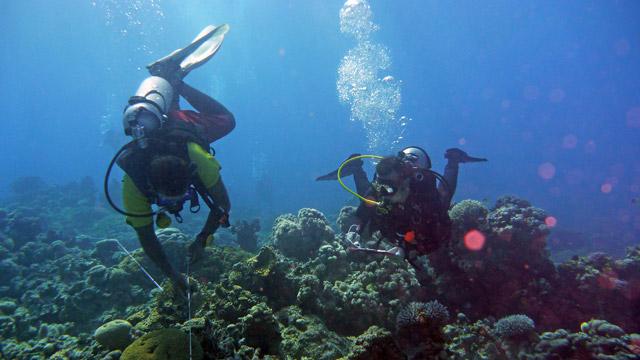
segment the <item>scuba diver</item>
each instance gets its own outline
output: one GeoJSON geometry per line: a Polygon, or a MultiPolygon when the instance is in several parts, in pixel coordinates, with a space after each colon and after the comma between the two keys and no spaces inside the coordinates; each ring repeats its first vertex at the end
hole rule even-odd
{"type": "Polygon", "coordinates": [[[336,170],[328,174],[318,177],[317,181],[338,180],[345,189],[360,198],[361,202],[356,212],[359,223],[352,225],[345,238],[349,250],[383,255],[404,257],[418,271],[423,267],[416,261],[419,256],[431,254],[450,238],[451,222],[447,213],[457,186],[459,163],[488,161],[487,159],[472,157],[460,149],[454,148],[446,150],[445,157],[448,161],[443,176],[431,169],[431,161],[425,150],[415,145],[404,149],[395,156],[384,157],[380,156],[353,154],[336,170]],[[383,238],[395,246],[389,250],[362,247],[360,237],[370,238],[378,230],[383,238]],[[363,167],[363,158],[379,159],[373,181],[369,182],[363,167]],[[357,193],[346,187],[342,181],[342,176],[353,176],[357,193]]]}
{"type": "Polygon", "coordinates": [[[231,112],[216,100],[183,82],[183,78],[192,70],[208,61],[218,50],[228,29],[227,24],[217,27],[207,26],[191,44],[147,66],[151,76],[143,81],[125,109],[123,117],[124,134],[134,137],[132,141],[121,148],[111,161],[105,177],[105,193],[108,201],[116,210],[126,216],[126,222],[135,229],[142,248],[157,267],[184,293],[189,289],[187,279],[173,268],[161,246],[154,229],[154,214],[156,225],[161,228],[169,227],[171,220],[167,214],[172,215],[178,223],[182,222],[181,212],[188,201],[190,212],[195,213],[200,209],[199,197],[205,202],[210,211],[204,226],[189,247],[189,262],[195,262],[203,255],[204,249],[219,226],[229,227],[228,213],[231,207],[228,194],[220,174],[220,166],[209,144],[231,133],[235,126],[235,119],[231,112]],[[122,182],[124,210],[113,204],[108,189],[108,178],[115,162],[125,173],[122,182]],[[196,111],[179,109],[179,96],[184,98],[196,111]],[[159,210],[152,211],[152,204],[159,210]]]}

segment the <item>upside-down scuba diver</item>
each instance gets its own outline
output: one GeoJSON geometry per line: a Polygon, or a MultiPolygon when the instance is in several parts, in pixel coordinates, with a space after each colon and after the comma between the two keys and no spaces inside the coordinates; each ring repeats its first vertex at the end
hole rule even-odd
{"type": "Polygon", "coordinates": [[[205,202],[210,211],[203,228],[189,247],[190,262],[196,261],[203,255],[205,246],[219,226],[229,226],[228,215],[230,208],[230,201],[220,173],[221,168],[210,147],[211,143],[225,136],[235,128],[235,119],[231,112],[214,99],[183,82],[183,78],[192,70],[208,61],[218,50],[228,29],[227,24],[217,27],[207,26],[191,44],[147,66],[151,75],[142,82],[134,96],[130,98],[123,116],[124,132],[135,139],[123,146],[114,157],[105,176],[105,193],[110,204],[118,211],[126,216],[126,222],[135,229],[144,252],[181,291],[187,291],[186,278],[173,268],[161,246],[154,229],[154,215],[156,225],[161,228],[169,226],[171,221],[168,214],[173,215],[177,222],[182,222],[181,212],[185,203],[189,202],[189,210],[196,213],[200,208],[200,198],[205,202]],[[122,188],[124,209],[120,209],[111,199],[108,189],[108,178],[115,162],[125,172],[122,188]],[[196,111],[179,109],[179,96],[184,98],[196,111]],[[152,211],[152,204],[159,210],[152,211]]]}
{"type": "Polygon", "coordinates": [[[383,156],[353,154],[336,170],[317,178],[318,181],[329,180],[337,180],[350,192],[359,198],[361,202],[356,212],[357,222],[345,236],[349,250],[396,256],[402,256],[415,268],[422,269],[416,258],[434,251],[450,238],[451,224],[448,212],[457,184],[458,171],[460,163],[488,161],[483,158],[471,157],[462,150],[454,148],[446,150],[445,157],[448,161],[443,176],[431,170],[431,161],[426,151],[416,145],[404,149],[394,156],[382,157],[383,156]],[[383,238],[395,247],[389,250],[365,248],[360,245],[359,237],[369,238],[378,230],[383,238]],[[373,158],[378,160],[374,180],[370,183],[363,168],[363,158],[373,158]],[[346,176],[353,176],[357,193],[345,186],[341,178],[346,176]]]}

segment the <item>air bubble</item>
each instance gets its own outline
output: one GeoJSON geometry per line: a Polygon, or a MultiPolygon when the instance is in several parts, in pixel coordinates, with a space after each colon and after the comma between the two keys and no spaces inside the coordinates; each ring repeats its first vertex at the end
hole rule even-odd
{"type": "Polygon", "coordinates": [[[374,42],[369,39],[370,34],[378,30],[378,26],[371,21],[373,14],[367,0],[347,0],[340,12],[340,28],[342,33],[353,35],[357,42],[356,46],[348,51],[341,61],[338,71],[337,90],[340,101],[351,106],[351,121],[358,121],[362,123],[366,133],[369,150],[388,151],[396,145],[409,119],[403,116],[398,119],[397,112],[401,103],[400,81],[387,74],[383,76],[379,74],[389,68],[391,64],[391,59],[388,49],[382,45],[374,42]]]}

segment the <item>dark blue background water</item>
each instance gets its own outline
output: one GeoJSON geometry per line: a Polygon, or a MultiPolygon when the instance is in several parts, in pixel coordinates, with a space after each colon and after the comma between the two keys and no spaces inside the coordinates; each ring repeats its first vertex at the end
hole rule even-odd
{"type": "MultiPolygon", "coordinates": [[[[125,137],[105,137],[100,130],[105,118],[119,134],[121,113],[126,101],[146,75],[144,65],[187,43],[207,24],[228,23],[232,27],[221,50],[211,62],[189,75],[188,81],[223,102],[237,116],[237,130],[215,145],[238,217],[265,216],[312,206],[332,214],[348,201],[355,203],[336,183],[315,183],[313,178],[336,167],[348,154],[368,148],[361,124],[349,121],[349,107],[339,103],[336,91],[337,69],[342,57],[356,42],[339,31],[340,1],[186,1],[96,1],[27,1],[5,3],[0,20],[0,96],[3,112],[0,152],[0,188],[4,194],[10,182],[18,176],[39,175],[54,183],[67,182],[88,174],[100,182],[106,165],[125,137]]],[[[640,25],[640,3],[633,1],[492,1],[488,2],[376,1],[370,3],[379,29],[372,39],[387,46],[394,62],[388,73],[403,81],[401,114],[411,117],[403,145],[421,145],[431,153],[436,170],[444,168],[443,150],[456,145],[473,155],[488,157],[489,163],[462,165],[457,198],[493,199],[504,193],[516,194],[547,210],[558,219],[558,227],[610,235],[607,241],[620,245],[636,242],[640,233],[640,207],[631,201],[640,195],[640,25]]]]}

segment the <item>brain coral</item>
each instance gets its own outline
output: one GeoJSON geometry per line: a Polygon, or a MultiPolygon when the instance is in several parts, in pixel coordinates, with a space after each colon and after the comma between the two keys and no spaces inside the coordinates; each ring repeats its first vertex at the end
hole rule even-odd
{"type": "Polygon", "coordinates": [[[517,339],[521,339],[525,338],[535,330],[535,325],[532,319],[525,315],[517,314],[519,315],[511,315],[502,318],[495,323],[494,328],[495,333],[501,338],[514,340],[517,339]]]}
{"type": "MultiPolygon", "coordinates": [[[[124,350],[120,359],[123,360],[168,360],[189,359],[189,339],[187,334],[180,330],[166,328],[154,331],[143,336],[135,341],[124,350]]],[[[198,360],[203,358],[203,351],[198,341],[192,341],[192,359],[198,360]]]]}

